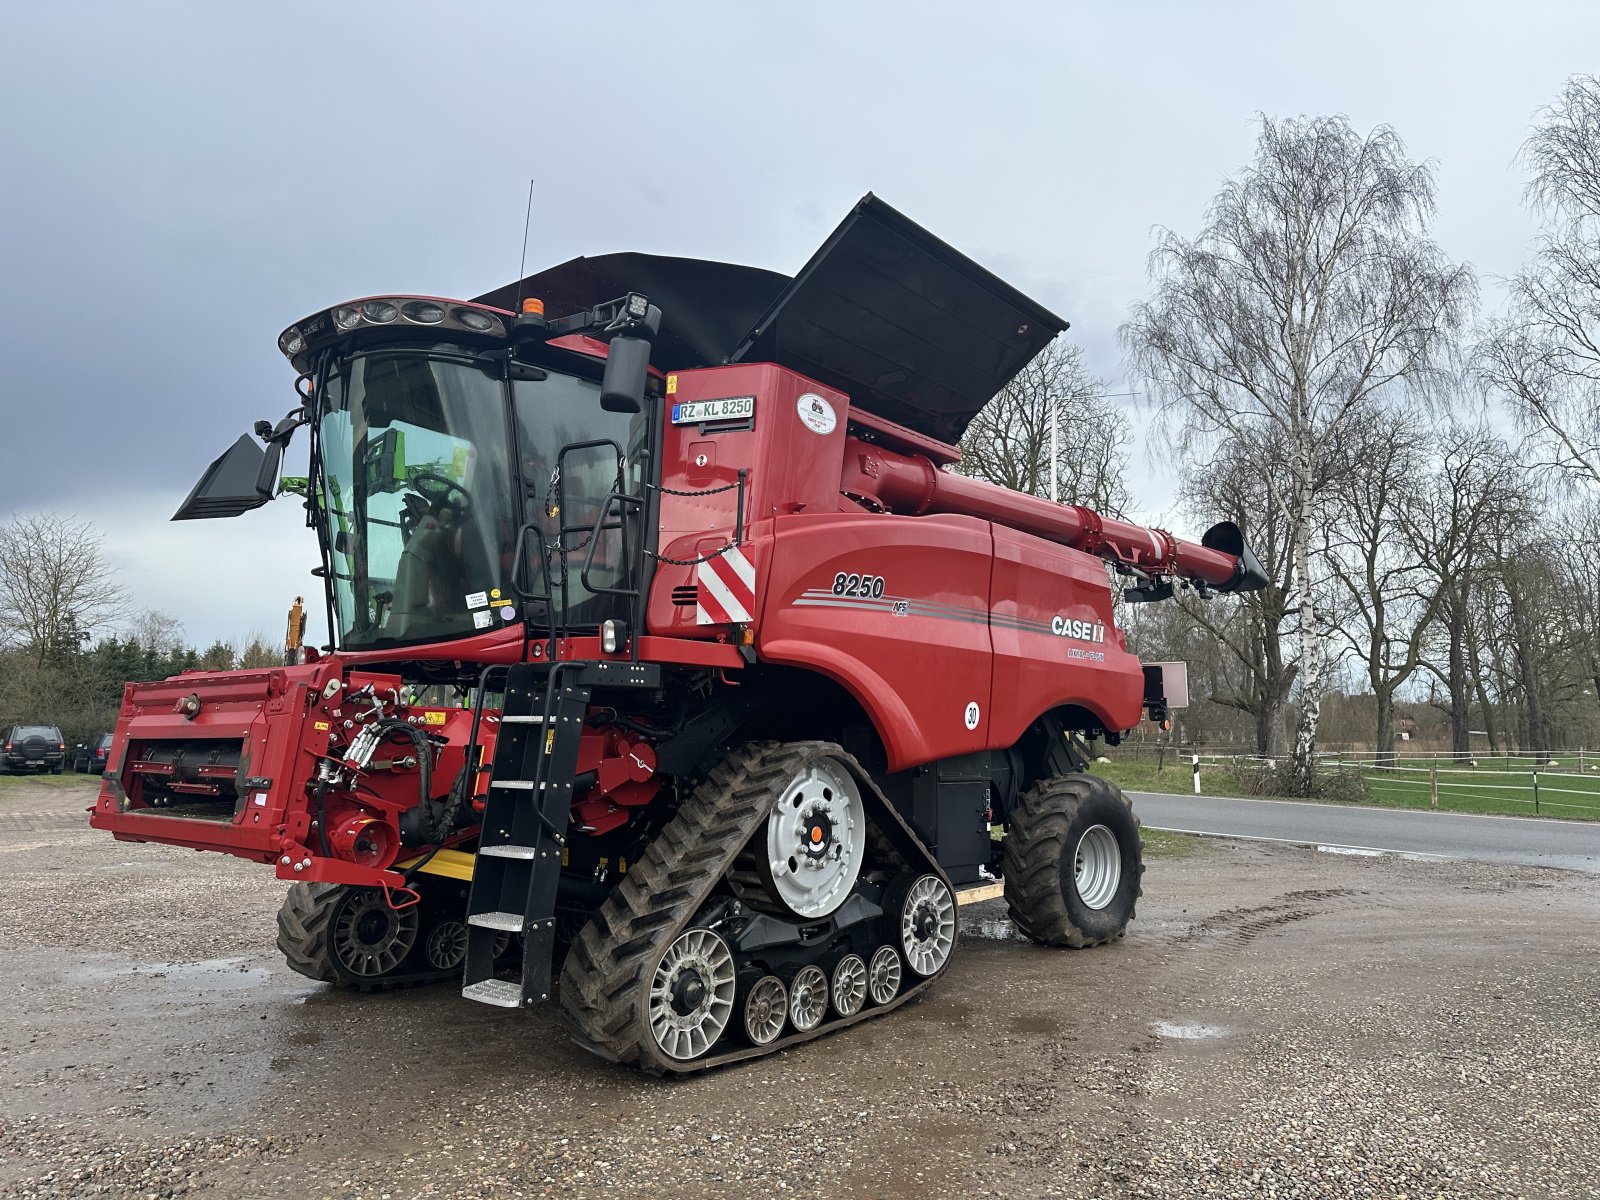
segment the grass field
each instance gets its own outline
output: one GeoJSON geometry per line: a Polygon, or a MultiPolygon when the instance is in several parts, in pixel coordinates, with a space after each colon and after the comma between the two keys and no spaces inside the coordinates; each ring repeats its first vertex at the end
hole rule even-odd
{"type": "MultiPolygon", "coordinates": [[[[1490,762],[1480,759],[1478,767],[1452,765],[1445,761],[1437,769],[1438,810],[1468,813],[1556,817],[1583,820],[1600,820],[1600,772],[1579,773],[1576,759],[1537,772],[1537,805],[1535,799],[1533,760],[1498,757],[1490,762]]],[[[1413,760],[1391,769],[1376,769],[1370,762],[1342,764],[1342,769],[1361,771],[1364,796],[1359,802],[1377,807],[1431,809],[1430,765],[1413,760]]],[[[1187,762],[1169,763],[1160,771],[1153,760],[1143,759],[1095,764],[1094,769],[1126,790],[1189,794],[1192,790],[1192,774],[1187,762]]],[[[1225,766],[1201,762],[1201,789],[1207,796],[1250,797],[1225,766]]]]}
{"type": "Polygon", "coordinates": [[[81,787],[86,791],[97,791],[101,779],[97,776],[67,772],[60,775],[31,773],[24,775],[0,774],[0,803],[20,793],[24,787],[45,786],[55,788],[81,787]]]}

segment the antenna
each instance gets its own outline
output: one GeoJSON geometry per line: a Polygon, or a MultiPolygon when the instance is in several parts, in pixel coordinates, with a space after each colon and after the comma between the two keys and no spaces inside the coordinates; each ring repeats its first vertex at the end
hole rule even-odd
{"type": "Polygon", "coordinates": [[[521,260],[519,266],[516,298],[513,313],[521,315],[523,282],[526,272],[526,255],[531,223],[531,210],[534,191],[534,180],[530,177],[528,192],[521,260]]]}

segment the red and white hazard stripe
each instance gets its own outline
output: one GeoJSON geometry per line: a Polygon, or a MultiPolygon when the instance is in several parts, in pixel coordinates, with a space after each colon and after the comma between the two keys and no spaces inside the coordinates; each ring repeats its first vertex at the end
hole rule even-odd
{"type": "Polygon", "coordinates": [[[696,565],[696,578],[698,585],[697,624],[745,623],[753,619],[755,604],[755,569],[738,547],[730,547],[722,553],[714,555],[696,565]]]}

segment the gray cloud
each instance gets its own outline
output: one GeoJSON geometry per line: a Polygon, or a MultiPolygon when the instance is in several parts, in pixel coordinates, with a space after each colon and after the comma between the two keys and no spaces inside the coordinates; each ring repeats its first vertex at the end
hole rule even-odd
{"type": "MultiPolygon", "coordinates": [[[[1275,4],[685,6],[11,4],[0,21],[0,477],[0,511],[56,508],[92,517],[111,535],[137,603],[176,612],[197,640],[277,626],[315,553],[289,504],[230,522],[163,524],[205,464],[252,421],[286,409],[291,379],[274,339],[288,322],[345,297],[396,290],[472,296],[515,274],[527,177],[537,180],[530,267],[617,248],[701,256],[793,270],[862,191],[875,192],[1067,316],[1096,373],[1121,383],[1115,328],[1142,290],[1152,224],[1192,230],[1219,181],[1250,155],[1253,113],[1346,112],[1359,125],[1394,123],[1416,154],[1440,160],[1442,242],[1489,276],[1514,272],[1531,237],[1512,160],[1533,112],[1573,71],[1592,70],[1600,16],[1573,4],[1346,4],[1333,11],[1275,4]]],[[[1140,468],[1150,515],[1171,501],[1166,471],[1140,468]]]]}

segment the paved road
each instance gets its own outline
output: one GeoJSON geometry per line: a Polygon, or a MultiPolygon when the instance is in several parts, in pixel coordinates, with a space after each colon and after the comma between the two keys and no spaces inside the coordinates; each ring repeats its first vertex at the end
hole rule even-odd
{"type": "Polygon", "coordinates": [[[1439,856],[1449,858],[1563,868],[1600,874],[1600,823],[1287,802],[1130,792],[1141,822],[1154,829],[1363,850],[1375,850],[1439,856]]]}

